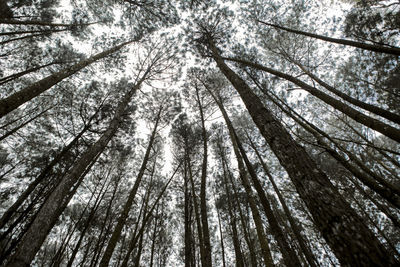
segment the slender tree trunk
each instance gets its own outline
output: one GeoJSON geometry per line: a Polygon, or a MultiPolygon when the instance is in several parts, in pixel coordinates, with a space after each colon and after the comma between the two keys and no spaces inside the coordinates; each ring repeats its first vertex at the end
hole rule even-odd
{"type": "Polygon", "coordinates": [[[39,95],[55,85],[64,79],[70,76],[89,65],[101,59],[110,55],[119,50],[123,47],[136,41],[136,39],[123,43],[116,46],[112,48],[97,54],[89,58],[83,60],[65,69],[48,76],[21,90],[5,98],[0,100],[0,117],[5,115],[14,110],[23,104],[39,95]]]}
{"type": "Polygon", "coordinates": [[[226,267],[225,251],[224,240],[222,228],[222,225],[220,216],[220,212],[218,208],[219,207],[216,207],[218,223],[218,226],[220,237],[221,252],[222,260],[223,267],[226,267]]]}
{"type": "Polygon", "coordinates": [[[298,30],[296,30],[281,26],[257,20],[257,22],[279,29],[289,32],[305,36],[310,37],[329,42],[338,44],[351,46],[375,52],[390,54],[395,55],[400,55],[400,48],[393,47],[389,47],[378,45],[368,44],[350,40],[344,39],[333,38],[307,32],[298,30]]]}
{"type": "MultiPolygon", "coordinates": [[[[235,257],[235,263],[237,267],[243,267],[245,266],[244,262],[244,258],[241,250],[238,232],[237,229],[236,218],[234,214],[233,213],[234,209],[232,204],[231,193],[229,190],[228,185],[229,184],[226,175],[226,171],[227,173],[225,162],[225,158],[223,159],[221,158],[223,171],[224,179],[224,185],[226,193],[228,200],[228,211],[230,219],[230,222],[232,230],[232,238],[234,247],[235,257]]],[[[224,148],[220,147],[219,146],[220,152],[220,156],[222,157],[226,157],[225,156],[222,150],[224,148]]]]}
{"type": "MultiPolygon", "coordinates": [[[[373,118],[362,113],[348,105],[338,100],[310,85],[292,76],[258,64],[244,60],[233,58],[220,57],[222,63],[224,59],[242,64],[267,72],[276,76],[287,80],[299,86],[304,90],[323,101],[324,102],[329,105],[345,114],[354,120],[370,128],[379,132],[395,141],[400,142],[400,130],[385,123],[379,120],[373,118]]],[[[224,63],[228,68],[228,66],[224,63]]]]}
{"type": "MultiPolygon", "coordinates": [[[[66,267],[71,267],[79,250],[81,244],[83,240],[87,230],[89,229],[90,224],[92,221],[106,192],[107,192],[108,186],[104,192],[102,192],[106,183],[105,181],[100,191],[90,212],[87,219],[86,220],[82,230],[80,236],[73,249],[67,263],[66,267]]],[[[111,171],[111,169],[110,168],[109,175],[111,171]]]]}
{"type": "Polygon", "coordinates": [[[246,133],[247,137],[250,143],[250,145],[253,149],[263,168],[264,172],[267,176],[273,187],[275,192],[276,193],[288,220],[293,231],[299,243],[300,247],[308,262],[309,266],[317,267],[318,265],[317,261],[314,255],[306,244],[304,239],[301,234],[301,230],[298,224],[296,223],[294,218],[293,218],[284,198],[280,192],[277,186],[273,177],[255,145],[251,139],[247,132],[246,133]]]}
{"type": "Polygon", "coordinates": [[[363,109],[371,112],[386,119],[398,124],[400,124],[400,115],[396,114],[384,109],[374,105],[367,103],[364,102],[354,98],[344,93],[332,86],[328,84],[306,69],[304,66],[297,62],[294,63],[299,66],[303,72],[307,74],[310,78],[314,80],[329,91],[340,97],[350,103],[363,109]]]}
{"type": "Polygon", "coordinates": [[[233,147],[234,152],[237,158],[239,171],[243,186],[246,192],[248,199],[252,212],[261,248],[264,260],[264,264],[267,266],[274,266],[267,238],[263,228],[263,226],[260,214],[258,211],[251,187],[250,182],[248,179],[244,164],[243,163],[243,159],[238,146],[237,140],[235,136],[234,132],[232,132],[232,128],[228,126],[229,133],[233,147]]]}
{"type": "Polygon", "coordinates": [[[4,227],[5,225],[15,213],[18,209],[29,196],[35,189],[49,174],[55,165],[59,163],[65,155],[69,152],[71,148],[75,146],[82,136],[91,126],[91,122],[97,114],[97,111],[89,120],[82,130],[74,138],[67,146],[63,148],[57,156],[46,166],[35,180],[31,183],[29,185],[25,190],[18,198],[11,207],[10,206],[2,216],[0,220],[0,228],[4,227]]]}
{"type": "Polygon", "coordinates": [[[303,148],[297,144],[282,125],[262,103],[260,99],[255,95],[245,81],[229,68],[223,60],[213,42],[209,38],[209,45],[213,57],[221,71],[239,93],[253,120],[279,160],[288,173],[299,194],[306,204],[312,215],[317,228],[321,233],[339,260],[343,265],[390,266],[396,265],[396,259],[390,255],[380,242],[368,228],[348,203],[344,200],[325,174],[321,171],[303,148]]]}
{"type": "Polygon", "coordinates": [[[138,89],[148,73],[146,72],[142,79],[127,93],[119,104],[114,115],[107,129],[99,139],[83,154],[70,171],[57,186],[42,206],[35,219],[25,235],[21,241],[19,246],[7,266],[12,267],[29,266],[34,257],[50,231],[63,211],[69,200],[65,201],[74,185],[85,171],[91,161],[101,153],[118,129],[120,122],[127,107],[133,95],[138,89]]]}
{"type": "Polygon", "coordinates": [[[210,237],[209,231],[207,209],[206,196],[207,174],[207,156],[208,148],[207,144],[208,140],[205,125],[205,121],[203,107],[200,98],[198,88],[196,88],[196,97],[199,109],[201,121],[202,128],[203,150],[203,156],[201,176],[200,202],[200,206],[202,229],[203,233],[202,234],[203,238],[204,250],[204,264],[202,261],[202,267],[211,267],[212,263],[210,237]]]}
{"type": "Polygon", "coordinates": [[[195,188],[194,179],[192,173],[192,169],[190,161],[190,156],[186,155],[187,168],[188,172],[189,180],[191,184],[191,190],[194,209],[195,215],[194,213],[197,227],[199,243],[200,253],[200,257],[202,266],[207,264],[206,263],[205,254],[205,249],[203,236],[202,225],[200,217],[199,206],[197,200],[196,192],[195,188]]]}
{"type": "MultiPolygon", "coordinates": [[[[246,218],[250,217],[248,216],[243,214],[241,204],[238,198],[239,194],[237,189],[231,172],[228,167],[228,162],[227,164],[226,158],[223,158],[225,162],[225,166],[227,174],[235,196],[235,202],[238,209],[240,219],[245,240],[249,249],[250,259],[251,264],[253,267],[257,267],[258,266],[257,262],[256,249],[254,245],[253,239],[252,239],[247,227],[248,223],[246,223],[246,218]]],[[[243,263],[245,267],[246,265],[244,259],[243,258],[243,263]]],[[[239,246],[240,248],[240,244],[238,241],[239,246]]]]}
{"type": "Polygon", "coordinates": [[[296,254],[289,245],[286,240],[283,232],[279,225],[277,220],[273,212],[269,201],[266,196],[265,192],[261,184],[258,179],[257,175],[250,162],[242,146],[241,142],[236,134],[235,130],[222,103],[221,99],[217,99],[211,90],[206,87],[209,93],[211,94],[219,108],[223,116],[228,129],[231,136],[231,138],[235,138],[235,142],[237,147],[246,166],[259,197],[270,226],[272,234],[276,239],[281,251],[284,261],[287,266],[302,266],[296,254]]]}
{"type": "Polygon", "coordinates": [[[130,192],[126,202],[119,216],[117,224],[115,227],[102,258],[102,259],[99,265],[101,267],[107,267],[120,237],[121,233],[134,201],[135,196],[145,172],[146,168],[150,155],[156,135],[159,122],[161,118],[161,114],[163,107],[161,107],[158,112],[155,124],[153,128],[145,154],[138,175],[132,188],[130,192]]]}
{"type": "Polygon", "coordinates": [[[154,259],[155,249],[155,245],[157,237],[157,231],[159,219],[159,207],[157,206],[155,218],[154,225],[153,233],[152,238],[151,250],[150,255],[150,262],[149,267],[153,267],[154,259]]]}
{"type": "Polygon", "coordinates": [[[400,199],[399,194],[400,190],[394,185],[388,182],[374,173],[350,152],[334,140],[327,134],[315,126],[304,119],[286,104],[280,100],[287,108],[283,107],[277,100],[275,99],[268,93],[264,91],[271,101],[290,117],[315,137],[319,145],[320,145],[336,160],[344,167],[364,184],[376,192],[396,207],[400,207],[400,199]],[[346,154],[349,158],[359,166],[361,170],[352,164],[344,157],[326,143],[322,137],[324,137],[346,154]]]}
{"type": "Polygon", "coordinates": [[[0,79],[0,85],[2,85],[9,82],[14,80],[25,75],[39,70],[47,67],[50,66],[58,64],[62,64],[63,63],[58,61],[54,61],[40,66],[37,66],[17,73],[12,74],[8,76],[1,78],[0,79]]]}
{"type": "Polygon", "coordinates": [[[0,142],[9,136],[12,135],[17,132],[17,131],[25,126],[39,117],[45,113],[49,110],[53,108],[53,106],[44,110],[38,114],[31,118],[25,122],[14,128],[6,133],[0,137],[0,142]]]}
{"type": "Polygon", "coordinates": [[[185,168],[184,173],[184,247],[185,255],[184,259],[185,263],[185,267],[192,267],[192,260],[193,254],[192,256],[191,242],[192,244],[191,235],[192,237],[191,230],[191,206],[192,208],[191,200],[191,196],[189,190],[187,170],[187,163],[185,160],[184,164],[185,168]]]}
{"type": "Polygon", "coordinates": [[[31,25],[42,26],[61,27],[67,27],[82,26],[86,26],[98,23],[98,22],[89,23],[81,24],[73,24],[53,23],[49,22],[34,20],[28,21],[24,21],[13,19],[0,19],[0,24],[19,25],[31,25]]]}

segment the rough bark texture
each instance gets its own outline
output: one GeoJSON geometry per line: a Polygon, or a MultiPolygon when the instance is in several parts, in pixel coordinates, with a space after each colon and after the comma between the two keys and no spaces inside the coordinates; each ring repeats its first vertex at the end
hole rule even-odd
{"type": "Polygon", "coordinates": [[[374,118],[368,116],[362,113],[348,105],[338,100],[310,85],[292,76],[267,67],[263,66],[259,64],[244,60],[233,58],[226,58],[222,58],[223,59],[240,63],[269,73],[275,75],[279,77],[287,80],[299,86],[303,89],[324,102],[329,105],[345,114],[354,120],[372,129],[377,131],[390,138],[400,143],[400,130],[374,118]]]}
{"type": "Polygon", "coordinates": [[[298,192],[311,213],[317,228],[321,233],[342,265],[347,266],[395,266],[397,261],[384,247],[363,222],[363,221],[342,197],[323,172],[317,166],[304,149],[296,143],[287,131],[282,125],[263,104],[259,98],[255,95],[245,81],[229,68],[221,57],[213,42],[209,39],[209,44],[213,57],[221,71],[233,85],[240,95],[252,118],[263,136],[281,163],[288,173],[298,192]]]}
{"type": "Polygon", "coordinates": [[[297,239],[301,249],[306,258],[309,265],[313,267],[317,267],[317,261],[314,255],[306,244],[306,242],[302,236],[300,226],[296,223],[294,218],[293,218],[284,198],[281,193],[275,182],[275,181],[262,157],[261,156],[255,145],[252,141],[249,136],[247,136],[251,146],[255,152],[262,166],[264,171],[272,185],[276,194],[277,194],[278,198],[287,217],[291,227],[297,239]]]}
{"type": "Polygon", "coordinates": [[[248,159],[246,154],[232,124],[224,107],[221,100],[216,98],[213,93],[209,90],[210,94],[212,95],[220,110],[223,116],[231,136],[234,136],[237,147],[244,161],[251,178],[254,186],[260,199],[270,227],[272,235],[274,236],[277,241],[279,247],[283,257],[284,261],[287,266],[301,266],[300,262],[296,254],[292,249],[287,242],[282,230],[279,225],[277,220],[273,212],[270,204],[263,189],[261,184],[258,179],[257,175],[248,159]]]}

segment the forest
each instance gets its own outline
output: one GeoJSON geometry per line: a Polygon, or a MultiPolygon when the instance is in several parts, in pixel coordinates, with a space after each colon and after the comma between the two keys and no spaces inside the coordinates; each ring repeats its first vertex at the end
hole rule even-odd
{"type": "Polygon", "coordinates": [[[0,266],[11,267],[84,267],[172,267],[345,266],[400,266],[400,0],[40,0],[0,0],[0,266]]]}

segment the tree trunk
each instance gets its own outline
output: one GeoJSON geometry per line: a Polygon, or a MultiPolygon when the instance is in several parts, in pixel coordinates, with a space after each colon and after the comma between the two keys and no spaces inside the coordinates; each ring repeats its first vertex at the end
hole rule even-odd
{"type": "Polygon", "coordinates": [[[363,109],[371,112],[386,119],[398,124],[400,124],[400,115],[396,114],[384,109],[374,105],[367,103],[364,102],[354,98],[344,93],[332,86],[328,84],[306,69],[304,66],[297,62],[294,63],[299,66],[303,72],[307,74],[310,78],[314,80],[329,91],[340,97],[350,103],[363,109]]]}
{"type": "Polygon", "coordinates": [[[396,265],[396,259],[390,255],[380,242],[366,226],[363,221],[341,196],[325,174],[321,171],[303,148],[297,144],[282,125],[262,103],[242,78],[241,78],[229,68],[219,54],[218,50],[210,38],[209,45],[213,57],[221,71],[227,78],[240,95],[252,118],[272,150],[288,173],[299,194],[307,206],[313,217],[317,228],[321,233],[339,260],[343,265],[388,266],[396,265]]]}
{"type": "Polygon", "coordinates": [[[400,55],[400,48],[394,47],[387,47],[378,45],[368,44],[350,40],[344,39],[333,38],[311,33],[298,30],[296,30],[281,26],[257,20],[257,22],[279,29],[289,32],[297,34],[314,38],[325,41],[338,44],[351,46],[375,52],[390,54],[395,55],[400,55]]]}
{"type": "Polygon", "coordinates": [[[63,148],[57,156],[46,166],[35,180],[31,183],[29,185],[25,190],[18,198],[11,207],[10,206],[2,216],[0,220],[0,228],[4,227],[5,225],[22,204],[42,181],[48,176],[54,166],[61,161],[61,160],[79,140],[86,131],[90,128],[91,122],[97,114],[97,112],[93,115],[92,115],[88,122],[80,132],[74,138],[67,146],[63,148]]]}
{"type": "Polygon", "coordinates": [[[292,216],[290,211],[286,203],[286,202],[276,184],[274,179],[269,171],[268,167],[264,161],[255,145],[251,139],[247,132],[246,133],[247,137],[250,143],[250,145],[253,149],[263,168],[264,172],[267,176],[273,187],[275,192],[276,193],[288,220],[293,231],[299,243],[301,249],[306,258],[309,265],[313,267],[317,267],[317,261],[314,255],[306,244],[304,239],[301,234],[301,230],[299,226],[295,221],[295,220],[292,216]]]}
{"type": "Polygon", "coordinates": [[[250,175],[251,179],[260,199],[270,226],[272,234],[276,239],[286,265],[295,267],[298,266],[302,266],[296,254],[289,245],[286,240],[282,230],[279,225],[277,220],[273,212],[270,204],[267,198],[264,190],[261,184],[258,179],[257,175],[250,162],[242,146],[241,142],[236,134],[235,130],[222,103],[221,99],[217,99],[211,90],[206,87],[209,93],[211,94],[219,108],[222,114],[230,134],[231,138],[235,137],[235,142],[238,149],[250,175]]]}
{"type": "Polygon", "coordinates": [[[161,114],[163,107],[161,107],[157,115],[156,121],[151,134],[149,141],[138,175],[132,188],[130,192],[126,202],[119,216],[117,224],[115,227],[111,237],[104,253],[101,261],[99,265],[101,267],[107,267],[120,237],[122,230],[124,226],[130,210],[133,204],[133,202],[142,179],[146,170],[146,168],[150,155],[156,135],[159,122],[161,118],[161,114]]]}
{"type": "Polygon", "coordinates": [[[245,267],[243,255],[241,249],[238,234],[236,222],[236,217],[233,213],[234,209],[232,204],[231,193],[229,190],[228,185],[229,184],[226,176],[227,172],[225,162],[225,156],[223,151],[222,150],[223,148],[219,146],[220,151],[220,155],[222,163],[223,174],[224,180],[223,182],[228,200],[228,211],[230,219],[230,222],[232,230],[232,239],[234,247],[235,257],[235,262],[237,267],[245,267]]]}
{"type": "Polygon", "coordinates": [[[360,112],[348,105],[315,88],[292,76],[258,64],[244,60],[233,58],[228,58],[222,57],[220,58],[223,62],[223,58],[224,59],[242,64],[267,72],[274,75],[287,80],[299,86],[304,90],[308,92],[312,95],[318,98],[327,104],[340,111],[348,116],[354,120],[370,128],[379,132],[395,141],[400,142],[400,130],[389,125],[385,123],[364,114],[360,112]]]}
{"type": "Polygon", "coordinates": [[[32,224],[23,238],[19,246],[7,266],[12,267],[29,266],[50,231],[63,211],[67,204],[65,200],[69,194],[71,189],[93,159],[102,152],[108,143],[115,134],[122,119],[124,113],[133,95],[138,89],[145,78],[145,75],[124,97],[117,107],[114,117],[111,121],[107,129],[103,134],[80,158],[70,171],[57,186],[45,202],[41,208],[32,224]]]}
{"type": "Polygon", "coordinates": [[[349,151],[332,139],[329,135],[304,119],[286,104],[284,102],[285,108],[280,104],[268,93],[264,92],[275,105],[276,105],[285,113],[316,138],[317,142],[321,146],[338,162],[364,184],[370,188],[396,207],[400,207],[399,189],[394,185],[388,182],[374,173],[349,151]],[[346,154],[350,160],[354,161],[361,169],[361,170],[349,162],[346,158],[339,154],[336,150],[332,148],[324,141],[323,137],[324,137],[346,154]]]}
{"type": "Polygon", "coordinates": [[[48,76],[21,90],[5,98],[0,100],[0,118],[19,107],[23,104],[39,95],[55,85],[64,79],[70,76],[89,65],[99,60],[112,54],[120,49],[125,46],[136,41],[136,39],[123,43],[116,46],[112,48],[97,54],[89,58],[83,60],[65,69],[48,76]]]}
{"type": "Polygon", "coordinates": [[[207,169],[207,155],[208,149],[207,144],[208,140],[205,125],[205,121],[203,107],[200,98],[198,88],[196,88],[196,97],[199,109],[201,121],[202,130],[203,148],[203,156],[201,176],[200,202],[200,206],[202,229],[203,233],[202,233],[204,249],[204,264],[202,261],[202,267],[211,267],[212,263],[210,237],[208,224],[207,205],[206,201],[207,169]]]}

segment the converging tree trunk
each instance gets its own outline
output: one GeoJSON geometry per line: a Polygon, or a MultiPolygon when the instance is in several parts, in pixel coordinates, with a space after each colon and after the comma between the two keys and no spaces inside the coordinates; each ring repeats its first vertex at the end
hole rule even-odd
{"type": "Polygon", "coordinates": [[[139,88],[149,72],[147,70],[143,77],[127,92],[122,100],[119,104],[115,112],[113,119],[111,120],[107,129],[97,141],[91,146],[87,150],[79,159],[70,171],[62,180],[46,200],[27,232],[21,241],[15,253],[7,265],[9,267],[29,266],[48,234],[67,205],[69,201],[65,201],[71,189],[80,177],[86,170],[89,164],[100,154],[117,131],[120,123],[132,97],[139,88]]]}
{"type": "Polygon", "coordinates": [[[218,67],[237,91],[241,97],[254,122],[282,165],[287,171],[299,194],[307,206],[312,215],[317,228],[321,233],[339,260],[343,265],[386,266],[396,265],[397,260],[390,254],[367,227],[363,221],[343,198],[324,173],[319,168],[303,148],[298,145],[282,125],[262,103],[260,99],[255,95],[245,81],[229,68],[224,61],[210,36],[206,33],[206,38],[213,57],[218,67]]]}
{"type": "Polygon", "coordinates": [[[396,55],[400,55],[400,48],[393,47],[389,47],[378,45],[368,44],[350,40],[334,38],[316,34],[298,30],[296,30],[281,26],[278,25],[257,20],[257,22],[270,26],[274,27],[274,28],[297,34],[306,36],[314,38],[333,43],[351,46],[375,52],[390,54],[396,55]]]}
{"type": "Polygon", "coordinates": [[[129,41],[122,43],[112,48],[97,54],[89,58],[83,60],[65,69],[50,75],[19,91],[5,98],[0,100],[0,118],[19,107],[23,104],[39,95],[52,87],[64,79],[74,74],[80,70],[93,63],[114,53],[119,50],[123,47],[138,40],[134,39],[129,41]]]}

